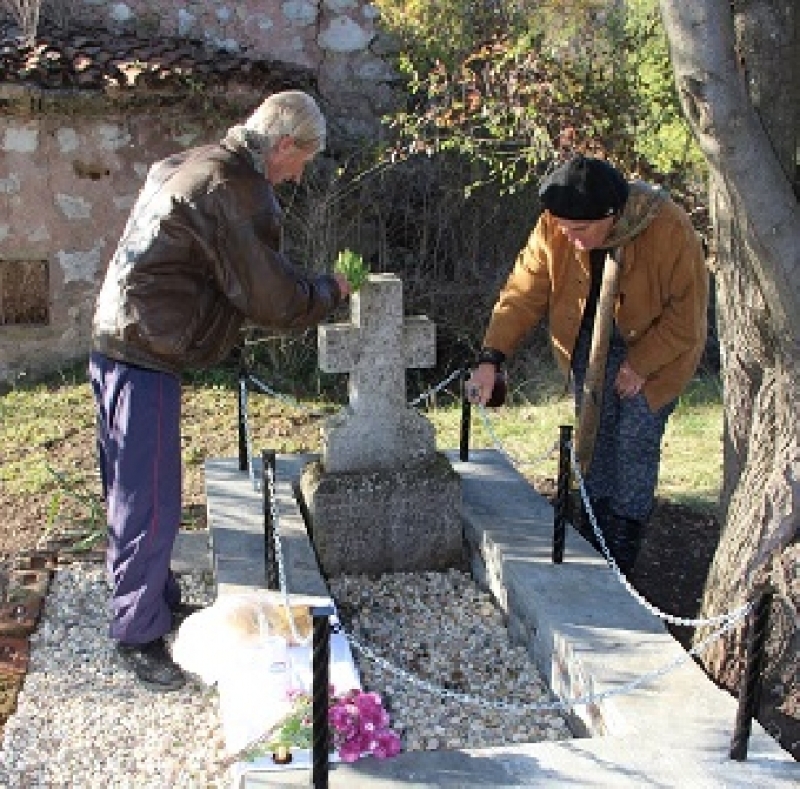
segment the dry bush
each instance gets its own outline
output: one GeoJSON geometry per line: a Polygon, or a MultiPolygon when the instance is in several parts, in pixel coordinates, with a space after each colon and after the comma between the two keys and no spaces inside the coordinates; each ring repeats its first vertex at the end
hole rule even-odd
{"type": "Polygon", "coordinates": [[[360,254],[373,272],[392,272],[403,278],[406,314],[425,313],[437,323],[438,366],[431,376],[459,366],[476,355],[496,294],[537,217],[537,199],[532,188],[501,197],[494,185],[465,194],[478,175],[475,164],[456,154],[443,154],[432,157],[422,156],[365,168],[354,162],[339,167],[334,161],[324,161],[283,200],[286,208],[286,249],[291,258],[318,270],[329,270],[338,252],[348,248],[360,254]]]}

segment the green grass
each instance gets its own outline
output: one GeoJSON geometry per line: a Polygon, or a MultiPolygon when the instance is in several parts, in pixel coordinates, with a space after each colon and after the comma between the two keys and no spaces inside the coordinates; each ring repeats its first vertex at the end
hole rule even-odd
{"type": "MultiPolygon", "coordinates": [[[[663,443],[658,495],[671,501],[696,507],[712,509],[716,506],[722,478],[722,417],[721,394],[717,380],[702,376],[693,381],[681,399],[669,422],[663,443]]],[[[473,410],[470,434],[470,446],[475,449],[495,447],[497,443],[519,465],[519,470],[530,475],[556,477],[558,457],[551,454],[559,439],[559,426],[576,424],[572,398],[549,383],[543,397],[534,402],[521,393],[512,394],[509,405],[496,409],[473,410]]],[[[436,428],[438,442],[441,447],[459,447],[461,406],[453,404],[429,410],[427,414],[436,428]]]]}
{"type": "MultiPolygon", "coordinates": [[[[43,383],[17,388],[0,397],[0,493],[19,503],[32,496],[41,497],[47,520],[81,517],[94,520],[94,511],[98,484],[94,454],[94,412],[89,386],[81,370],[43,383]]],[[[499,409],[473,410],[470,443],[472,449],[500,447],[517,463],[519,470],[531,478],[557,478],[559,425],[574,423],[572,400],[552,374],[544,373],[541,380],[514,384],[507,405],[499,409]]],[[[705,377],[692,382],[671,419],[664,440],[658,496],[697,507],[712,508],[716,505],[722,474],[722,407],[718,381],[705,377]]],[[[201,507],[203,462],[207,457],[237,456],[235,375],[218,371],[207,376],[193,376],[184,383],[182,449],[187,487],[187,513],[201,507]]],[[[309,410],[336,411],[338,405],[303,399],[300,406],[255,393],[249,400],[255,450],[268,447],[282,453],[318,451],[320,419],[309,416],[309,410]]],[[[437,405],[423,409],[435,428],[439,448],[458,448],[460,437],[461,413],[456,382],[437,397],[437,405]]]]}
{"type": "Polygon", "coordinates": [[[694,380],[682,397],[667,427],[662,446],[662,463],[658,494],[668,499],[689,505],[713,509],[717,504],[722,478],[723,411],[721,401],[722,394],[717,378],[703,377],[694,380]]]}

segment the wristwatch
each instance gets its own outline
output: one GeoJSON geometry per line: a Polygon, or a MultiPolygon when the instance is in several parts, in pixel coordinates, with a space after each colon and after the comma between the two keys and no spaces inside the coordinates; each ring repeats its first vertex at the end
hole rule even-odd
{"type": "Polygon", "coordinates": [[[478,365],[485,363],[489,363],[494,365],[496,369],[500,369],[506,360],[506,356],[503,352],[489,347],[484,347],[479,353],[477,361],[478,365]]]}

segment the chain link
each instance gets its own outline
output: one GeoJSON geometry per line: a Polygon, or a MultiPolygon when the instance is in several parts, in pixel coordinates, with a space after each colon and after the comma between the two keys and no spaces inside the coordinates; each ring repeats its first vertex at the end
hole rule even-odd
{"type": "MultiPolygon", "coordinates": [[[[313,417],[325,416],[319,412],[306,406],[295,398],[281,393],[266,384],[252,374],[248,374],[247,379],[262,393],[282,401],[313,417]]],[[[438,384],[430,388],[408,403],[409,407],[415,407],[427,400],[429,400],[445,388],[454,380],[462,374],[463,370],[460,368],[455,370],[438,384]]]]}
{"type": "Polygon", "coordinates": [[[409,402],[409,406],[415,407],[424,401],[428,401],[432,400],[433,396],[437,394],[463,373],[463,369],[459,368],[454,371],[440,383],[424,392],[413,400],[409,402]]]}
{"type": "Polygon", "coordinates": [[[291,606],[285,572],[285,567],[281,541],[276,485],[272,467],[268,463],[265,472],[267,481],[270,511],[273,528],[273,540],[279,579],[279,588],[282,595],[291,632],[296,644],[304,646],[311,642],[313,635],[313,630],[304,638],[300,636],[294,618],[291,606]]]}
{"type": "MultiPolygon", "coordinates": [[[[248,410],[248,381],[262,393],[271,396],[297,408],[312,417],[318,418],[324,415],[307,407],[297,400],[289,396],[278,392],[251,374],[248,374],[240,379],[240,397],[244,427],[246,448],[248,459],[248,470],[254,490],[260,492],[262,488],[261,483],[255,473],[253,459],[252,434],[248,410]]],[[[460,368],[453,372],[441,382],[420,395],[408,405],[413,407],[424,401],[429,399],[442,390],[464,371],[460,368]]]]}
{"type": "Polygon", "coordinates": [[[482,405],[478,405],[478,412],[483,421],[484,425],[492,440],[495,449],[506,457],[512,465],[517,468],[529,466],[536,466],[548,459],[552,458],[557,452],[559,444],[556,440],[552,446],[539,456],[530,461],[521,461],[512,457],[502,444],[495,431],[488,416],[487,409],[482,405]]]}
{"type": "Polygon", "coordinates": [[[577,698],[540,702],[517,703],[486,699],[461,692],[451,690],[424,680],[395,665],[358,640],[354,635],[346,634],[348,640],[356,650],[363,654],[367,659],[410,684],[435,695],[468,704],[481,705],[487,708],[520,712],[535,710],[551,710],[558,709],[569,710],[577,706],[594,704],[601,700],[626,694],[652,681],[659,679],[700,654],[715,640],[727,632],[748,613],[749,607],[739,616],[730,618],[717,630],[713,632],[688,652],[682,654],[660,668],[643,674],[622,686],[598,693],[591,693],[577,698]]]}
{"type": "Polygon", "coordinates": [[[569,443],[572,468],[577,481],[581,498],[585,509],[589,517],[594,535],[601,548],[604,557],[622,585],[634,599],[651,613],[669,624],[691,627],[709,626],[714,627],[724,624],[732,620],[737,621],[745,616],[752,609],[752,603],[748,603],[730,612],[712,617],[695,619],[679,617],[662,611],[644,598],[631,584],[619,568],[607,546],[593,510],[578,463],[574,443],[569,443]]]}
{"type": "Polygon", "coordinates": [[[252,374],[248,374],[247,379],[262,393],[282,401],[305,413],[309,416],[317,418],[324,415],[317,411],[306,406],[297,399],[279,392],[270,387],[252,374]]]}

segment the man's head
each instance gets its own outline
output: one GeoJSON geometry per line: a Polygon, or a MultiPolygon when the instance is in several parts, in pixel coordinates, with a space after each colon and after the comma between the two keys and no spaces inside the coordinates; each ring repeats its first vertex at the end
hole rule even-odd
{"type": "Polygon", "coordinates": [[[270,95],[243,124],[251,140],[255,138],[263,155],[267,177],[274,185],[286,181],[299,181],[308,162],[325,147],[326,133],[326,121],[318,105],[310,95],[301,91],[293,90],[270,95]]]}
{"type": "Polygon", "coordinates": [[[628,197],[628,185],[622,174],[606,161],[577,155],[562,165],[545,178],[540,187],[539,195],[543,207],[555,217],[560,229],[577,248],[586,250],[601,247],[628,197]]]}

